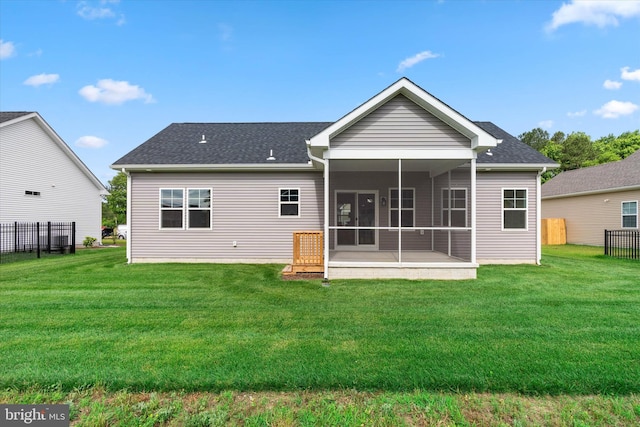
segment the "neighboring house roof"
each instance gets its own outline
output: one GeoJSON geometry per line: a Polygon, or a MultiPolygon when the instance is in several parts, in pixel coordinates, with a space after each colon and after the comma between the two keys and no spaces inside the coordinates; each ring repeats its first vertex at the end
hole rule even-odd
{"type": "Polygon", "coordinates": [[[33,119],[44,131],[60,148],[100,191],[104,194],[109,194],[104,186],[100,181],[89,169],[44,119],[36,112],[0,112],[0,127],[7,127],[25,120],[33,119]]]}
{"type": "MultiPolygon", "coordinates": [[[[158,165],[199,165],[306,164],[309,160],[305,141],[330,126],[332,122],[295,122],[291,123],[176,123],[172,124],[115,162],[113,166],[158,165]],[[207,142],[200,144],[203,134],[207,142]],[[273,153],[274,160],[266,160],[273,153]]],[[[486,152],[478,155],[478,164],[529,165],[555,167],[554,163],[546,157],[497,126],[490,122],[473,122],[496,139],[502,139],[502,143],[490,150],[490,154],[486,152]]]]}
{"type": "Polygon", "coordinates": [[[640,188],[640,149],[633,154],[622,160],[615,162],[562,172],[547,182],[542,187],[542,198],[552,198],[618,191],[640,188]]]}

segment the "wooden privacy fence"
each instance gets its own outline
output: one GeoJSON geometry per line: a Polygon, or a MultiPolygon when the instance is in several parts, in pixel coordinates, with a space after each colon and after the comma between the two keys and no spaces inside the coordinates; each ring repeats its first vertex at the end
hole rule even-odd
{"type": "Polygon", "coordinates": [[[620,258],[624,258],[640,260],[640,231],[634,230],[605,230],[604,235],[604,254],[610,256],[620,258]]]}
{"type": "Polygon", "coordinates": [[[293,233],[293,259],[292,272],[320,273],[324,272],[324,240],[322,231],[299,231],[293,233]]]}
{"type": "Polygon", "coordinates": [[[541,220],[541,227],[542,245],[555,245],[566,244],[566,224],[564,218],[546,218],[541,220]]]}

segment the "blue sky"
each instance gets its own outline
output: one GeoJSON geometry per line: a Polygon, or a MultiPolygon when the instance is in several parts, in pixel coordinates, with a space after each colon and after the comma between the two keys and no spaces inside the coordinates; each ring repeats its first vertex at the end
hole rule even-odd
{"type": "Polygon", "coordinates": [[[408,78],[473,121],[491,121],[514,135],[542,126],[548,133],[583,131],[595,138],[640,128],[640,1],[363,1],[288,1],[14,0],[0,0],[0,111],[38,111],[103,183],[115,174],[108,166],[173,122],[335,121],[403,76],[408,78]]]}

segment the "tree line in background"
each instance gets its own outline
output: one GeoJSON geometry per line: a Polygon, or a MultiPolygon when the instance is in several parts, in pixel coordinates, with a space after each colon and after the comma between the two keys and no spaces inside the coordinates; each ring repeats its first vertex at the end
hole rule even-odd
{"type": "Polygon", "coordinates": [[[544,173],[541,182],[545,182],[561,172],[620,160],[626,158],[640,148],[640,130],[625,132],[616,137],[612,134],[592,141],[590,136],[583,132],[573,132],[567,135],[563,132],[559,131],[550,136],[548,132],[540,128],[535,128],[530,131],[522,133],[517,137],[522,141],[559,164],[559,168],[544,173]]]}
{"type": "MultiPolygon", "coordinates": [[[[535,128],[530,131],[522,133],[517,137],[522,141],[551,159],[560,164],[559,168],[546,172],[542,176],[542,182],[545,182],[564,170],[568,170],[621,160],[632,154],[640,148],[640,130],[625,132],[616,137],[612,134],[592,141],[590,136],[583,132],[573,132],[568,135],[559,131],[550,136],[548,132],[540,128],[535,128]]],[[[127,175],[120,171],[115,177],[108,182],[107,188],[110,194],[106,196],[102,208],[103,225],[109,227],[115,227],[126,222],[127,192],[127,175]]]]}

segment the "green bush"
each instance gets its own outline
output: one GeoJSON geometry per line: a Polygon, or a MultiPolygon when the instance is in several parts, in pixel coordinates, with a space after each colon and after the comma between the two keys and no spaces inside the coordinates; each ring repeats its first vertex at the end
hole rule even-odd
{"type": "Polygon", "coordinates": [[[95,243],[97,239],[93,237],[87,236],[86,236],[83,242],[84,247],[87,248],[92,247],[94,243],[95,243]]]}

